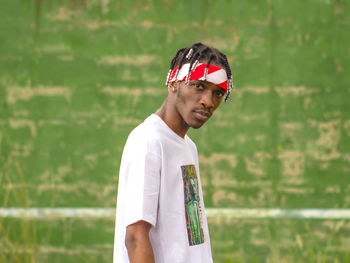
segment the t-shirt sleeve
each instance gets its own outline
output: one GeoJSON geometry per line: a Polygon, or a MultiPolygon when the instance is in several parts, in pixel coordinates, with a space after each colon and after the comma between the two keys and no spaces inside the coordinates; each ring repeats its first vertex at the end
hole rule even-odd
{"type": "Polygon", "coordinates": [[[127,143],[124,149],[119,177],[120,183],[118,198],[121,199],[119,204],[123,206],[124,220],[125,226],[129,225],[138,221],[143,220],[155,226],[157,221],[157,216],[159,193],[161,168],[160,147],[156,140],[148,140],[139,136],[135,136],[128,139],[127,143]]]}

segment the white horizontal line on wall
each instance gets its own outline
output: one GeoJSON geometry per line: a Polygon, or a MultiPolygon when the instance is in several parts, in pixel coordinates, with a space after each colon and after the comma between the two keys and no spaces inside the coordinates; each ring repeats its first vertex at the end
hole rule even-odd
{"type": "MultiPolygon", "coordinates": [[[[240,208],[236,209],[226,208],[206,208],[206,213],[208,218],[239,219],[243,219],[276,218],[293,219],[291,218],[308,219],[350,219],[350,209],[285,209],[263,208],[240,208]]],[[[115,215],[115,209],[111,208],[0,208],[0,218],[32,218],[43,219],[72,218],[113,218],[115,215]]]]}
{"type": "Polygon", "coordinates": [[[221,217],[229,219],[250,218],[256,219],[261,218],[281,218],[290,219],[295,218],[308,219],[350,219],[350,209],[286,209],[264,208],[244,208],[238,209],[216,208],[206,209],[207,217],[210,218],[216,218],[221,217]]]}

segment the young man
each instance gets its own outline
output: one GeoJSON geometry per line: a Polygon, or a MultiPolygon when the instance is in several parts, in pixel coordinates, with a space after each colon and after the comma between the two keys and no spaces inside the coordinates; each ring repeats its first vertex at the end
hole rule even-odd
{"type": "Polygon", "coordinates": [[[201,127],[212,115],[223,99],[226,101],[232,88],[232,80],[231,71],[226,56],[214,48],[206,46],[201,43],[197,43],[189,47],[180,49],[172,60],[166,83],[168,87],[168,95],[161,107],[130,133],[124,149],[120,169],[116,221],[114,252],[114,263],[213,263],[212,259],[208,229],[203,200],[199,174],[198,155],[196,146],[186,134],[190,127],[197,129],[201,127]]]}

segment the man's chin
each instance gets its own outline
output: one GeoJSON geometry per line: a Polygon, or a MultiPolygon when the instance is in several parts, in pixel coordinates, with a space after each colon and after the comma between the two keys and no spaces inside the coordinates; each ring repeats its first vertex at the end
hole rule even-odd
{"type": "Polygon", "coordinates": [[[197,122],[190,125],[190,127],[194,129],[198,129],[202,127],[203,126],[205,122],[197,122]]]}
{"type": "Polygon", "coordinates": [[[209,119],[201,119],[194,117],[190,118],[192,119],[188,119],[187,125],[189,126],[187,127],[190,127],[194,129],[198,129],[202,127],[207,121],[209,119]]]}

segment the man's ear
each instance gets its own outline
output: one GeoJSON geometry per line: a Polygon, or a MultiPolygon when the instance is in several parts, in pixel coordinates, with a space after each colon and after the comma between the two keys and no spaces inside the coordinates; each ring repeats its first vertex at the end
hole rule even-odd
{"type": "Polygon", "coordinates": [[[178,83],[176,82],[173,82],[169,83],[169,91],[175,93],[176,92],[178,87],[178,83]]]}

